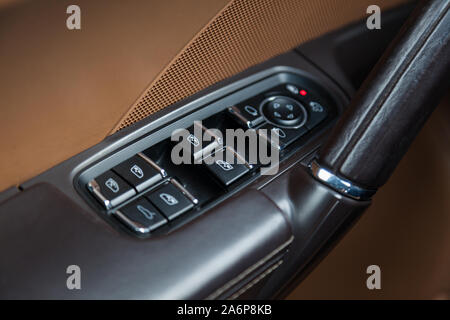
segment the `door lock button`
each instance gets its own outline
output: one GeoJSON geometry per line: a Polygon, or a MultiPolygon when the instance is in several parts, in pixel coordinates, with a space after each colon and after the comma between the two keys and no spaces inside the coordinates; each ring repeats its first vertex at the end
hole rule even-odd
{"type": "Polygon", "coordinates": [[[122,177],[135,188],[138,192],[142,191],[161,180],[163,178],[160,172],[152,166],[152,165],[139,155],[136,155],[131,158],[123,162],[112,169],[115,172],[122,177]]]}
{"type": "Polygon", "coordinates": [[[155,230],[156,229],[167,223],[167,219],[145,198],[139,198],[138,200],[126,205],[115,212],[114,211],[114,215],[126,225],[134,231],[141,234],[145,234],[155,230]]]}
{"type": "Polygon", "coordinates": [[[193,203],[177,188],[171,183],[167,183],[167,184],[146,196],[169,220],[172,220],[184,213],[193,207],[193,203]]]}
{"type": "Polygon", "coordinates": [[[102,204],[107,210],[118,205],[131,197],[136,194],[135,190],[116,174],[110,170],[90,181],[87,186],[90,191],[102,204]]]}

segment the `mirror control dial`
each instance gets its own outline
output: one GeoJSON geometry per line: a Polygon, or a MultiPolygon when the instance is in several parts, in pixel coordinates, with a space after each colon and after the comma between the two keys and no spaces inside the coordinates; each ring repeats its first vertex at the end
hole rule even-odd
{"type": "Polygon", "coordinates": [[[296,128],[300,127],[306,122],[307,118],[307,114],[306,110],[302,104],[298,101],[292,98],[284,96],[271,96],[263,101],[260,106],[261,112],[264,116],[268,122],[281,127],[296,128]]]}

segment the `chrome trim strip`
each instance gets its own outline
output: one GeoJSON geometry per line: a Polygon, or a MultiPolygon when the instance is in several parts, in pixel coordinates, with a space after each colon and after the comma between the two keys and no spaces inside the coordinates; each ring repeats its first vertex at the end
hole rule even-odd
{"type": "Polygon", "coordinates": [[[315,178],[331,188],[336,191],[351,198],[358,200],[369,200],[376,192],[376,190],[367,189],[360,187],[356,185],[352,182],[348,180],[340,178],[329,170],[319,165],[315,159],[308,166],[312,174],[315,178]]]}
{"type": "Polygon", "coordinates": [[[189,198],[189,200],[195,204],[195,205],[199,203],[199,200],[196,198],[185,188],[176,180],[174,178],[170,178],[170,183],[171,183],[182,192],[185,196],[189,198]]]}
{"type": "Polygon", "coordinates": [[[229,113],[230,113],[233,115],[240,121],[248,128],[253,128],[264,122],[264,119],[262,115],[254,120],[252,121],[249,120],[242,115],[239,109],[235,106],[232,106],[228,108],[229,113]]]}
{"type": "Polygon", "coordinates": [[[105,196],[101,193],[100,188],[96,180],[94,179],[87,184],[88,189],[97,197],[97,199],[101,201],[107,210],[111,209],[112,207],[112,205],[110,201],[104,197],[105,196]]]}
{"type": "Polygon", "coordinates": [[[239,161],[243,163],[248,169],[252,169],[253,167],[254,166],[250,164],[245,160],[246,159],[242,156],[235,150],[232,147],[228,146],[227,146],[222,149],[223,150],[227,150],[234,154],[234,155],[237,159],[238,160],[237,164],[239,164],[239,161]]]}
{"type": "Polygon", "coordinates": [[[119,210],[117,210],[112,214],[114,215],[120,220],[123,222],[134,231],[140,234],[146,234],[150,233],[150,227],[144,227],[141,225],[131,220],[124,214],[119,210]]]}
{"type": "Polygon", "coordinates": [[[139,156],[145,160],[147,162],[155,169],[161,174],[162,178],[168,177],[167,176],[167,172],[153,161],[144,154],[141,152],[139,152],[138,155],[139,156]]]}

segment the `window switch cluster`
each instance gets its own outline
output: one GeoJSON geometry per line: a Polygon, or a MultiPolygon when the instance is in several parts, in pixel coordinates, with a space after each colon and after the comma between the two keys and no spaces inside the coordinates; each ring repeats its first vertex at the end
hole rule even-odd
{"type": "Polygon", "coordinates": [[[91,180],[87,184],[87,189],[110,215],[137,234],[146,235],[164,227],[164,230],[177,224],[177,219],[193,209],[197,209],[233,190],[233,186],[241,183],[257,173],[255,169],[266,164],[260,158],[261,148],[270,148],[269,152],[279,151],[281,161],[300,145],[302,141],[295,142],[306,135],[329,117],[336,114],[333,99],[318,85],[309,80],[298,79],[293,81],[297,84],[282,82],[263,92],[259,91],[250,97],[234,101],[227,105],[223,105],[218,112],[211,109],[210,113],[199,116],[204,120],[187,123],[187,129],[180,129],[180,135],[176,131],[169,134],[179,137],[176,144],[169,138],[160,140],[140,153],[134,155],[91,180]],[[249,137],[243,146],[235,144],[236,138],[228,134],[228,129],[243,130],[249,137]],[[175,150],[170,147],[182,149],[183,156],[190,157],[190,163],[175,164],[170,154],[175,150]],[[162,167],[166,168],[173,176],[169,177],[162,167]],[[256,145],[253,139],[255,132],[258,140],[256,145]],[[187,188],[193,190],[197,198],[187,188]],[[178,181],[185,181],[184,186],[178,181]]]}
{"type": "Polygon", "coordinates": [[[165,184],[163,180],[168,174],[143,153],[139,153],[128,159],[92,180],[87,184],[88,188],[105,209],[112,210],[112,214],[133,231],[140,234],[147,234],[159,228],[192,208],[199,201],[176,180],[171,177],[165,184]],[[137,195],[137,199],[123,205],[122,204],[137,195]],[[156,190],[145,191],[154,185],[156,190]],[[163,185],[157,186],[161,181],[163,185]]]}
{"type": "Polygon", "coordinates": [[[173,220],[187,211],[193,208],[195,201],[190,200],[191,195],[185,190],[179,184],[176,180],[172,179],[170,181],[155,190],[143,195],[143,196],[113,212],[114,215],[133,231],[140,234],[146,234],[151,232],[173,220]]]}
{"type": "Polygon", "coordinates": [[[115,167],[92,180],[87,185],[89,190],[106,209],[110,209],[117,206],[132,197],[138,192],[140,192],[162,180],[166,175],[165,171],[157,166],[151,159],[140,153],[121,163],[115,167]]]}

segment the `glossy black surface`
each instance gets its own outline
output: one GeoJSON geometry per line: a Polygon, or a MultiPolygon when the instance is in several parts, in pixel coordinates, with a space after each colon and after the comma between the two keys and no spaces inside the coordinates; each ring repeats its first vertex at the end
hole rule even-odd
{"type": "Polygon", "coordinates": [[[161,174],[148,163],[144,159],[137,155],[135,155],[112,169],[115,172],[123,178],[127,182],[135,188],[137,192],[143,191],[150,186],[155,184],[162,179],[161,174]]]}

